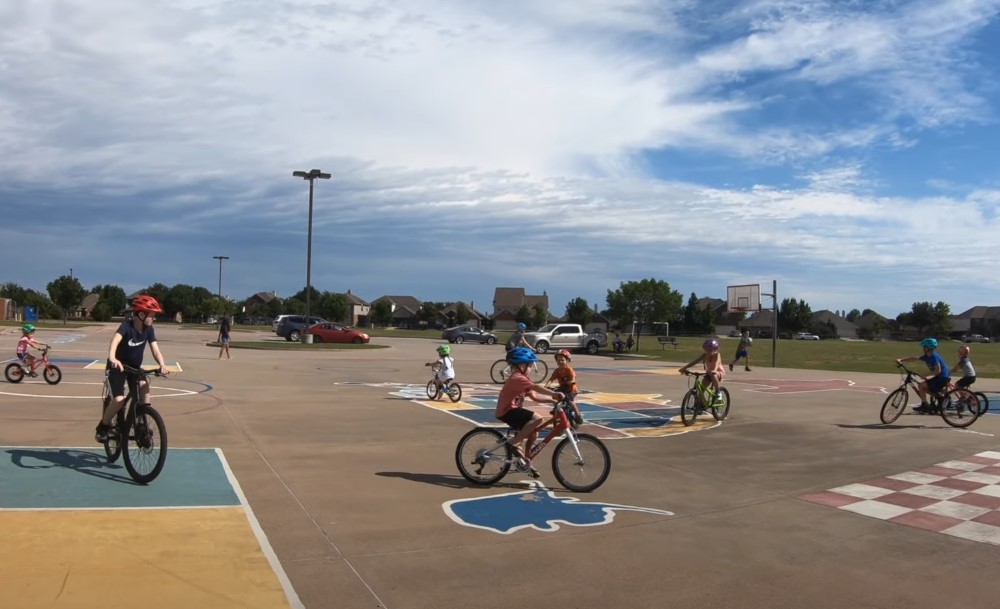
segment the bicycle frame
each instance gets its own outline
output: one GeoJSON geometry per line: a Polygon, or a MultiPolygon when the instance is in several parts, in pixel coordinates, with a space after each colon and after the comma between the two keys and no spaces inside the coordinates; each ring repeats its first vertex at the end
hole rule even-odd
{"type": "MultiPolygon", "coordinates": [[[[539,433],[546,429],[551,428],[544,438],[537,440],[529,450],[525,458],[530,466],[533,461],[551,441],[558,437],[564,432],[572,445],[576,458],[582,458],[578,446],[577,440],[570,423],[566,409],[571,408],[568,401],[563,400],[554,407],[550,417],[546,420],[536,429],[534,433],[539,433]]],[[[494,459],[503,459],[512,464],[516,464],[519,457],[512,452],[512,457],[508,459],[492,454],[495,450],[504,448],[505,445],[518,431],[509,427],[503,441],[497,444],[497,448],[488,452],[489,456],[494,459]]]]}

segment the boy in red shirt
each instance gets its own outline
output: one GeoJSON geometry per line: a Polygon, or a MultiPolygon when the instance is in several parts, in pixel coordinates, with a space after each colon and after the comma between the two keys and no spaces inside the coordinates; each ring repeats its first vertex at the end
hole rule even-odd
{"type": "Polygon", "coordinates": [[[527,374],[528,367],[538,359],[533,350],[525,347],[519,347],[510,351],[507,358],[512,370],[511,374],[505,382],[500,392],[495,413],[496,418],[502,421],[518,432],[509,442],[518,459],[518,468],[528,469],[533,477],[538,477],[538,473],[534,468],[530,468],[525,458],[526,448],[532,445],[537,437],[537,429],[543,422],[543,418],[532,410],[523,407],[524,399],[528,398],[539,403],[557,403],[564,397],[562,393],[551,390],[531,380],[527,374]],[[525,440],[529,441],[522,447],[525,440]]]}

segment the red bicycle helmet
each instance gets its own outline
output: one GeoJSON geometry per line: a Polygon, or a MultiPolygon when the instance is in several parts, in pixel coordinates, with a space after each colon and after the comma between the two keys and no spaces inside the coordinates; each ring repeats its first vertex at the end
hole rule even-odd
{"type": "Polygon", "coordinates": [[[158,301],[154,297],[147,295],[140,295],[135,298],[132,305],[133,310],[137,312],[162,313],[163,310],[158,301]]]}
{"type": "Polygon", "coordinates": [[[571,355],[569,350],[565,349],[561,349],[556,355],[565,357],[567,361],[571,361],[571,355]]]}

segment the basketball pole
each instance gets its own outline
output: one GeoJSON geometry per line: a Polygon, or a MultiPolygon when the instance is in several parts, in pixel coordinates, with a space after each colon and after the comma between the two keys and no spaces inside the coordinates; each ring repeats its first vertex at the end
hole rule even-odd
{"type": "Polygon", "coordinates": [[[777,318],[778,310],[777,287],[777,280],[772,280],[772,294],[761,294],[764,296],[768,296],[772,297],[772,368],[776,368],[777,331],[777,318]]]}

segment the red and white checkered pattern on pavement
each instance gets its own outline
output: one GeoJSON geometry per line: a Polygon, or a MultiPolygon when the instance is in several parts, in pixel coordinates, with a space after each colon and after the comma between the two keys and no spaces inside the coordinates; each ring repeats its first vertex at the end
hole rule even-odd
{"type": "Polygon", "coordinates": [[[929,467],[801,496],[806,501],[896,523],[946,534],[974,541],[1000,545],[1000,452],[990,451],[961,459],[940,463],[929,467]]]}

